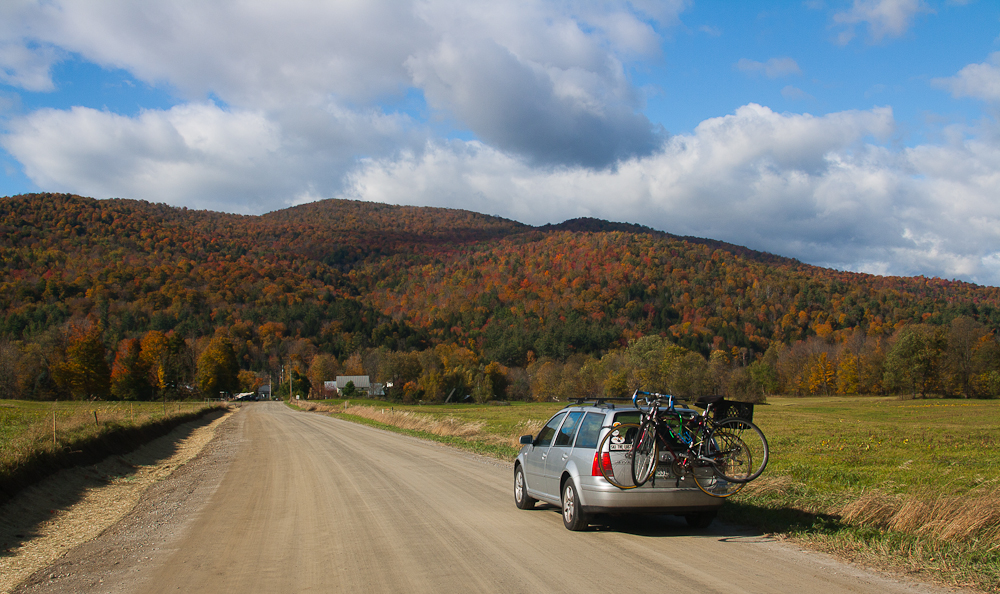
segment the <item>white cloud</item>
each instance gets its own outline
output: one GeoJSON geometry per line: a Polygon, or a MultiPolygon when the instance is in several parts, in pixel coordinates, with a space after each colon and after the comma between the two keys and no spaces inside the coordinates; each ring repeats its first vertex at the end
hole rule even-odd
{"type": "Polygon", "coordinates": [[[932,85],[949,90],[954,97],[971,97],[991,102],[1000,102],[1000,52],[994,52],[990,57],[988,62],[967,65],[963,68],[953,77],[932,79],[932,85]]]}
{"type": "Polygon", "coordinates": [[[0,3],[0,84],[11,85],[31,91],[51,91],[54,87],[49,73],[51,66],[66,55],[57,46],[37,40],[33,36],[35,31],[44,31],[44,23],[38,5],[30,0],[10,0],[0,3]]]}
{"type": "Polygon", "coordinates": [[[880,42],[887,37],[900,37],[908,30],[917,14],[933,12],[923,0],[855,0],[850,10],[836,13],[833,18],[835,23],[846,26],[837,39],[841,43],[848,43],[854,36],[854,26],[863,23],[867,25],[870,37],[876,42],[880,42]]]}
{"type": "Polygon", "coordinates": [[[351,1],[328,3],[297,1],[275,3],[187,0],[172,2],[125,3],[96,0],[55,1],[42,4],[34,18],[43,22],[33,29],[32,39],[60,47],[101,65],[126,69],[141,80],[152,84],[165,83],[179,90],[187,99],[200,100],[212,93],[229,103],[254,108],[269,108],[286,101],[317,103],[332,94],[354,101],[366,101],[379,94],[393,92],[407,80],[403,62],[413,49],[432,42],[429,27],[422,23],[411,8],[387,1],[351,1]]]}
{"type": "Polygon", "coordinates": [[[735,68],[741,71],[751,73],[762,73],[769,78],[775,78],[792,75],[798,75],[802,74],[801,70],[797,63],[794,59],[787,57],[773,58],[764,63],[742,58],[735,64],[735,68]]]}
{"type": "Polygon", "coordinates": [[[54,89],[49,73],[50,66],[62,54],[54,48],[48,46],[34,49],[29,49],[19,43],[4,43],[0,40],[0,83],[22,88],[31,91],[50,91],[54,89]]]}
{"type": "Polygon", "coordinates": [[[122,68],[144,82],[176,90],[183,100],[199,103],[215,96],[235,110],[259,111],[275,122],[295,117],[295,111],[327,108],[356,111],[398,98],[416,86],[434,111],[488,142],[541,163],[610,166],[619,158],[652,151],[661,133],[642,113],[642,97],[627,79],[624,64],[627,60],[658,55],[661,40],[654,28],[674,25],[688,1],[546,2],[542,0],[495,0],[487,3],[462,0],[350,0],[328,3],[300,0],[278,3],[259,3],[234,0],[124,3],[101,0],[51,0],[43,3],[24,0],[0,12],[10,20],[0,27],[0,80],[29,90],[51,90],[50,66],[61,55],[74,54],[105,67],[122,68]]]}
{"type": "Polygon", "coordinates": [[[482,139],[502,149],[527,156],[533,161],[546,164],[566,163],[602,167],[634,154],[649,154],[659,144],[657,131],[645,116],[637,112],[638,99],[623,76],[613,87],[608,84],[610,78],[620,72],[619,64],[608,64],[604,72],[579,68],[564,68],[520,59],[505,48],[490,42],[453,44],[445,42],[430,52],[413,58],[407,62],[416,83],[423,88],[428,102],[434,108],[448,112],[477,132],[482,139]]]}
{"type": "Polygon", "coordinates": [[[706,120],[691,134],[672,137],[655,155],[631,159],[610,172],[568,167],[546,172],[482,143],[438,143],[396,159],[372,160],[352,175],[344,197],[385,202],[468,208],[538,224],[584,215],[639,223],[679,234],[716,238],[833,267],[893,274],[929,274],[1000,285],[1000,256],[990,247],[1000,244],[1000,203],[993,199],[1000,176],[1000,150],[987,143],[968,141],[945,147],[922,146],[895,152],[871,141],[892,135],[895,124],[889,108],[837,113],[821,117],[778,113],[751,103],[728,116],[706,120]]]}
{"type": "Polygon", "coordinates": [[[10,123],[11,130],[2,140],[3,147],[24,165],[26,174],[40,186],[53,191],[70,191],[96,197],[134,197],[176,205],[244,213],[260,213],[289,205],[301,196],[318,191],[327,198],[339,190],[343,175],[355,164],[355,151],[366,147],[353,139],[366,137],[370,151],[386,154],[394,147],[421,146],[427,137],[413,132],[406,119],[374,112],[363,113],[340,110],[303,110],[282,121],[269,119],[263,111],[225,110],[211,103],[185,104],[168,110],[146,110],[133,118],[82,107],[65,110],[43,109],[10,123]]]}

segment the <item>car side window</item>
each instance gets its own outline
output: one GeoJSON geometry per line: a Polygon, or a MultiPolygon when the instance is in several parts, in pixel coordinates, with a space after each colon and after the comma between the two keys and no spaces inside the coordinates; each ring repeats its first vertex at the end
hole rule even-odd
{"type": "Polygon", "coordinates": [[[576,440],[575,447],[592,449],[597,447],[601,429],[606,415],[602,413],[589,412],[583,420],[576,440]]]}
{"type": "Polygon", "coordinates": [[[557,429],[566,413],[562,412],[552,418],[539,433],[534,444],[537,447],[546,447],[550,445],[557,429]]]}
{"type": "Polygon", "coordinates": [[[576,433],[580,420],[584,415],[583,411],[569,412],[569,414],[559,431],[555,441],[555,446],[570,446],[576,433]]]}

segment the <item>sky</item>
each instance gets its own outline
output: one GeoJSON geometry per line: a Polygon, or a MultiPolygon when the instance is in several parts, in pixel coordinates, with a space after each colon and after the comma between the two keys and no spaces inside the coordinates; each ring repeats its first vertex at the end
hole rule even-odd
{"type": "Polygon", "coordinates": [[[0,5],[0,196],[40,191],[144,200],[201,209],[256,215],[326,198],[467,209],[537,225],[585,216],[641,224],[672,233],[717,239],[842,270],[891,275],[923,275],[1000,286],[1000,4],[992,0],[833,0],[736,2],[699,0],[337,0],[180,0],[156,2],[102,0],[4,0],[0,5]]]}

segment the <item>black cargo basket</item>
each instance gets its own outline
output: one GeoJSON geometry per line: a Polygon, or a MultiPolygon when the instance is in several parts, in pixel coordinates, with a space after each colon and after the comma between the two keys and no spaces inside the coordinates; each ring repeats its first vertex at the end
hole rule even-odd
{"type": "Polygon", "coordinates": [[[722,400],[716,404],[713,414],[714,419],[719,420],[733,417],[753,422],[753,416],[754,404],[742,402],[726,400],[722,400]]]}

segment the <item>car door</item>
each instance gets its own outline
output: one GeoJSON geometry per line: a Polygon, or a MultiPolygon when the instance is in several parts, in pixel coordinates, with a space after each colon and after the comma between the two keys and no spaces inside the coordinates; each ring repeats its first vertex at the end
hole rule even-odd
{"type": "Polygon", "coordinates": [[[576,432],[584,415],[584,411],[573,411],[568,414],[556,433],[555,437],[544,462],[542,484],[547,493],[560,497],[560,480],[563,470],[570,455],[576,432]]]}
{"type": "Polygon", "coordinates": [[[529,451],[524,456],[524,468],[525,478],[529,491],[553,496],[553,492],[549,491],[544,479],[544,466],[554,437],[566,414],[565,410],[557,414],[549,420],[536,437],[529,451]]]}

